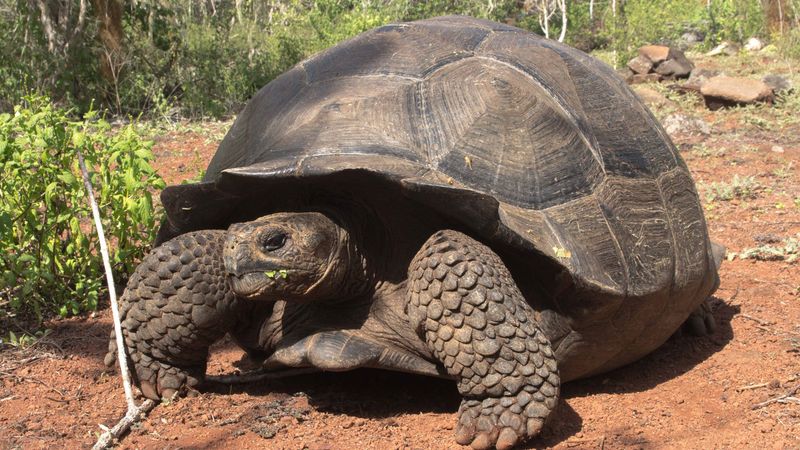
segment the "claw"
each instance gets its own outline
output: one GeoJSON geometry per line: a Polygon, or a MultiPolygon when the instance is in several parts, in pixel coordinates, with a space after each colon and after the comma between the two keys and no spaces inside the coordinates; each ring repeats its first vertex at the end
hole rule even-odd
{"type": "Polygon", "coordinates": [[[475,450],[489,450],[492,446],[492,441],[487,433],[481,433],[472,441],[471,446],[475,450]]]}
{"type": "Polygon", "coordinates": [[[496,444],[496,448],[499,450],[507,450],[511,448],[516,444],[518,440],[518,436],[516,432],[510,428],[507,427],[502,430],[499,435],[496,444]]]}
{"type": "Polygon", "coordinates": [[[543,428],[544,422],[542,419],[536,418],[531,418],[527,420],[526,428],[527,436],[535,436],[539,434],[543,428]]]}
{"type": "Polygon", "coordinates": [[[148,398],[154,400],[161,400],[153,384],[148,381],[141,381],[140,385],[140,389],[143,395],[148,398]]]}
{"type": "Polygon", "coordinates": [[[178,392],[177,390],[169,388],[164,388],[161,393],[161,397],[168,400],[173,400],[177,396],[178,392]]]}
{"type": "Polygon", "coordinates": [[[475,434],[475,430],[474,426],[467,426],[459,425],[456,430],[455,437],[456,441],[461,445],[469,445],[473,441],[475,434]]]}
{"type": "Polygon", "coordinates": [[[104,365],[107,367],[111,367],[115,364],[116,360],[116,356],[113,352],[109,352],[105,355],[104,360],[104,365]]]}

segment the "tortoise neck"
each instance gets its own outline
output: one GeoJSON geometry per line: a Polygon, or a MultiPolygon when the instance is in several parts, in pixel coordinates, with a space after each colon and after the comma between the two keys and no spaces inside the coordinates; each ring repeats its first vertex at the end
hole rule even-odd
{"type": "Polygon", "coordinates": [[[335,302],[342,301],[351,301],[355,298],[369,298],[374,291],[376,280],[380,278],[385,259],[376,257],[383,254],[389,249],[384,248],[387,242],[385,230],[376,214],[368,206],[356,201],[349,201],[345,206],[338,202],[316,210],[326,215],[338,225],[338,236],[339,244],[336,251],[331,255],[330,270],[331,274],[327,277],[329,290],[326,295],[335,302]]]}

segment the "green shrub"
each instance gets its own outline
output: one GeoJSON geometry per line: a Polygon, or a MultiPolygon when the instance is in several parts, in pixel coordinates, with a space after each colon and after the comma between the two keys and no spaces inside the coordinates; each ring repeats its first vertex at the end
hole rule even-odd
{"type": "Polygon", "coordinates": [[[164,188],[164,183],[151,166],[151,143],[142,141],[131,125],[116,131],[90,111],[83,121],[71,121],[67,112],[53,107],[47,98],[27,97],[22,105],[15,106],[13,114],[0,114],[0,170],[3,175],[0,194],[0,320],[15,316],[38,320],[52,312],[64,316],[94,309],[103,290],[103,271],[98,242],[91,218],[90,208],[78,166],[76,152],[80,151],[85,157],[110,245],[111,259],[116,281],[124,281],[153,238],[157,226],[151,190],[164,188]]]}
{"type": "Polygon", "coordinates": [[[754,36],[766,37],[766,29],[765,14],[761,2],[757,0],[718,0],[710,3],[709,14],[710,21],[707,39],[714,43],[724,40],[743,42],[754,36]]]}

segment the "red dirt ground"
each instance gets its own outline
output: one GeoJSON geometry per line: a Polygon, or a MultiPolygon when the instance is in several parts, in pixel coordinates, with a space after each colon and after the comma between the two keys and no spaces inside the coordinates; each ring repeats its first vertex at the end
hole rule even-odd
{"type": "MultiPolygon", "coordinates": [[[[564,449],[603,448],[800,448],[800,273],[797,262],[745,260],[735,256],[721,267],[721,286],[712,301],[718,329],[710,338],[676,336],[645,359],[608,374],[564,385],[561,403],[542,435],[526,446],[564,449]]],[[[429,449],[458,448],[452,438],[459,398],[453,382],[378,371],[358,371],[350,373],[309,375],[242,386],[212,386],[198,395],[159,406],[122,441],[121,448],[429,449]]],[[[800,127],[790,114],[782,122],[772,106],[712,113],[684,100],[678,108],[681,112],[705,119],[713,127],[711,136],[673,135],[695,177],[704,200],[711,236],[736,254],[769,241],[800,236],[800,127]],[[704,194],[711,191],[713,182],[730,183],[734,175],[755,177],[749,186],[753,197],[709,201],[704,194]]],[[[102,365],[111,326],[109,309],[94,315],[50,322],[51,333],[27,348],[7,347],[0,352],[0,448],[75,448],[92,446],[100,430],[98,424],[113,425],[125,412],[123,392],[117,373],[102,365]]],[[[196,177],[214,152],[218,138],[208,139],[205,131],[168,132],[155,146],[159,169],[169,184],[196,177]]],[[[242,353],[226,341],[215,346],[208,373],[218,374],[234,372],[242,353]]],[[[671,112],[656,110],[658,116],[671,112]]]]}

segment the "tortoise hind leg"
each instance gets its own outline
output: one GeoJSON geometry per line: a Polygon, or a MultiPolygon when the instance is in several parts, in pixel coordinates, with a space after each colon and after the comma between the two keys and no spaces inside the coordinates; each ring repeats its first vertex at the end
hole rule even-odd
{"type": "Polygon", "coordinates": [[[555,359],[548,340],[535,323],[534,312],[524,299],[507,269],[498,256],[487,247],[461,233],[447,230],[435,233],[416,255],[409,268],[407,313],[412,323],[450,375],[457,379],[459,392],[463,395],[455,438],[460,444],[479,449],[491,448],[506,449],[540,432],[545,420],[557,403],[559,380],[555,359]]]}
{"type": "Polygon", "coordinates": [[[692,312],[683,325],[684,330],[695,336],[708,336],[713,334],[716,330],[716,324],[710,304],[707,298],[696,310],[692,312]]]}

